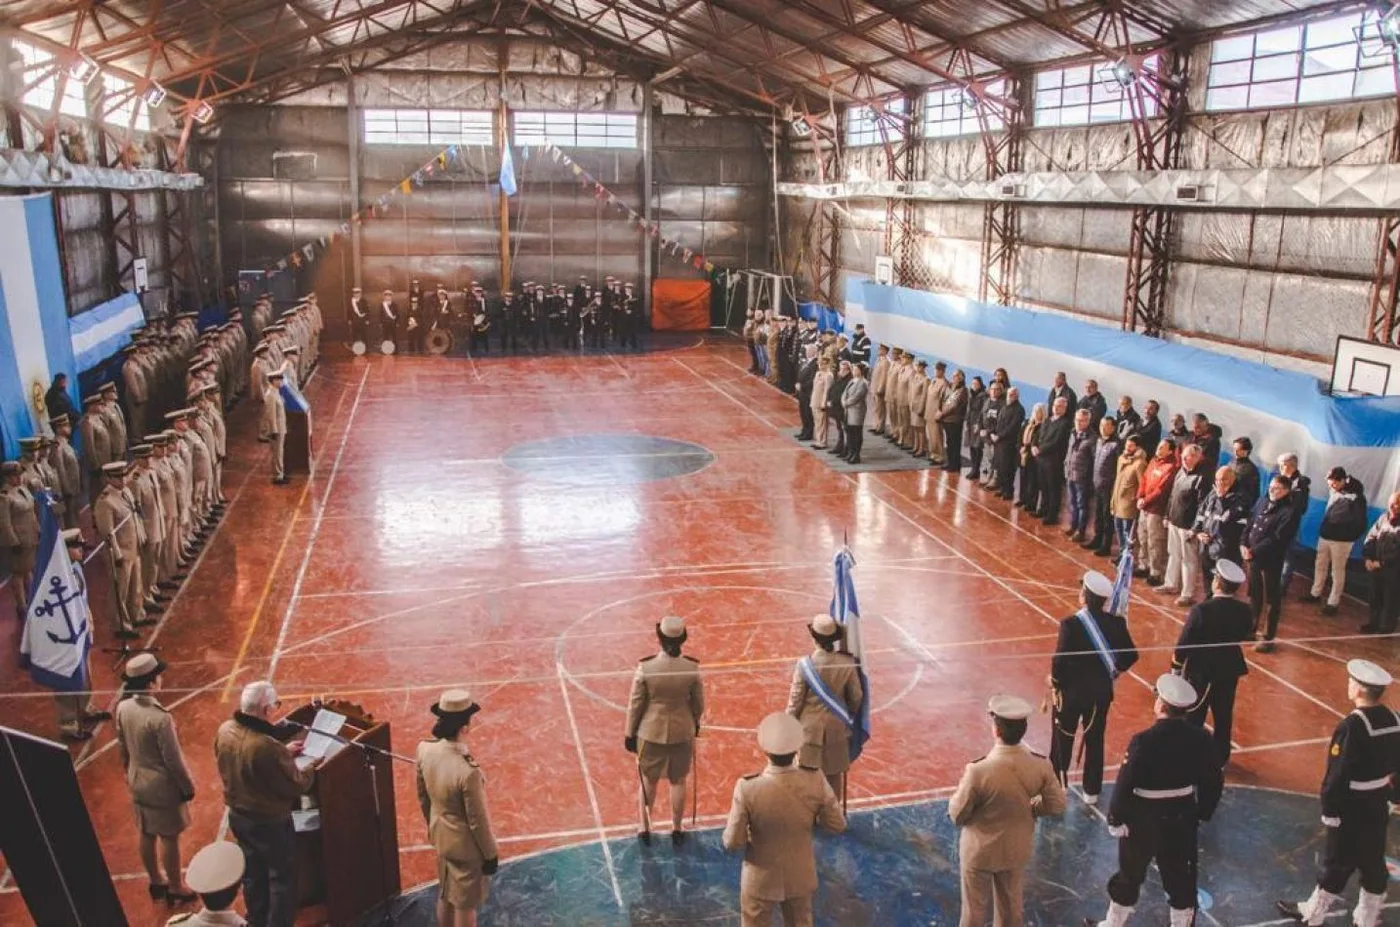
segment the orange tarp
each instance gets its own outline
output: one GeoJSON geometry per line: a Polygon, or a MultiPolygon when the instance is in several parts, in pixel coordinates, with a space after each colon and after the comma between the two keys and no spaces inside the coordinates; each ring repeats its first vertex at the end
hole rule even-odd
{"type": "Polygon", "coordinates": [[[710,281],[701,280],[657,279],[653,281],[652,300],[652,329],[659,331],[702,331],[708,329],[710,324],[710,281]]]}

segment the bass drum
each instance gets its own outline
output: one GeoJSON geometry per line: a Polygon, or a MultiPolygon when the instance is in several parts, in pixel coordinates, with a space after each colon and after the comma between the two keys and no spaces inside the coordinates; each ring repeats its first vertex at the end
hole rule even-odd
{"type": "Polygon", "coordinates": [[[396,349],[395,342],[391,339],[386,339],[381,342],[380,348],[383,355],[393,355],[396,349]]]}
{"type": "Polygon", "coordinates": [[[429,332],[426,341],[426,351],[432,355],[445,355],[452,349],[454,339],[452,334],[449,330],[438,328],[429,332]]]}
{"type": "Polygon", "coordinates": [[[366,353],[367,349],[366,343],[361,340],[357,340],[352,343],[351,348],[353,354],[357,356],[362,356],[366,353]]]}

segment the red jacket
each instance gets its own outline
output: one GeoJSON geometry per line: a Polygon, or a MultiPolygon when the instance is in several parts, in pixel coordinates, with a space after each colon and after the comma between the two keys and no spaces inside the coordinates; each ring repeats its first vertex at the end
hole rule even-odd
{"type": "Polygon", "coordinates": [[[1170,498],[1171,488],[1179,465],[1174,455],[1164,460],[1154,456],[1148,465],[1139,485],[1138,500],[1143,503],[1143,513],[1165,516],[1170,498]]]}

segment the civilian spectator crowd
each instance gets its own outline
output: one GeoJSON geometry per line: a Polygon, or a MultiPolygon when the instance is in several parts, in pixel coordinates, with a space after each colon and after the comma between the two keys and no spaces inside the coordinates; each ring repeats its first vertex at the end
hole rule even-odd
{"type": "MultiPolygon", "coordinates": [[[[797,438],[852,463],[860,463],[864,429],[950,473],[959,473],[1050,526],[1061,526],[1068,540],[1116,564],[1125,550],[1133,552],[1136,576],[1183,608],[1212,593],[1216,562],[1227,560],[1245,565],[1259,651],[1272,652],[1289,579],[1302,553],[1296,539],[1310,500],[1311,482],[1293,452],[1278,455],[1275,469],[1266,475],[1254,461],[1251,437],[1235,436],[1222,463],[1223,432],[1203,411],[1163,421],[1160,403],[1149,398],[1139,411],[1133,396],[1121,395],[1112,411],[1096,380],[1088,379],[1078,395],[1061,371],[1043,400],[1028,405],[1004,368],[994,370],[989,380],[916,357],[913,352],[881,343],[871,366],[871,341],[860,324],[849,336],[819,329],[817,323],[756,310],[743,327],[753,373],[797,398],[801,426],[797,438]]],[[[1370,619],[1360,630],[1368,634],[1394,634],[1400,609],[1400,493],[1390,495],[1386,510],[1369,529],[1366,490],[1341,466],[1327,472],[1328,494],[1320,527],[1312,583],[1301,599],[1321,606],[1322,615],[1335,616],[1345,586],[1349,553],[1363,537],[1362,562],[1371,581],[1370,619]]]]}

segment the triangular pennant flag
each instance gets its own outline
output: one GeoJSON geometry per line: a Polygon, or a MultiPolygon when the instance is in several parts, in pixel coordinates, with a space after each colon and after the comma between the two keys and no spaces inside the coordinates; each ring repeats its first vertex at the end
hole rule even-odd
{"type": "Polygon", "coordinates": [[[302,262],[300,252],[294,252],[290,255],[289,260],[292,267],[301,268],[302,262]]]}
{"type": "Polygon", "coordinates": [[[314,243],[308,242],[301,250],[304,255],[306,260],[311,260],[314,256],[314,243]]]}
{"type": "Polygon", "coordinates": [[[583,172],[581,167],[575,163],[571,163],[570,165],[572,172],[575,176],[580,176],[583,172]]]}
{"type": "Polygon", "coordinates": [[[288,265],[288,261],[285,259],[283,259],[278,261],[274,268],[276,272],[284,271],[288,265]]]}
{"type": "Polygon", "coordinates": [[[693,253],[690,248],[683,249],[682,260],[688,263],[691,259],[693,253]]]}
{"type": "Polygon", "coordinates": [[[715,267],[712,262],[706,261],[704,264],[703,268],[706,273],[714,273],[715,267]]]}
{"type": "Polygon", "coordinates": [[[559,163],[562,154],[558,148],[551,145],[550,148],[550,152],[552,159],[555,163],[559,163]]]}
{"type": "Polygon", "coordinates": [[[398,186],[399,191],[407,194],[411,193],[412,185],[412,178],[405,178],[398,186]]]}
{"type": "Polygon", "coordinates": [[[447,166],[447,160],[450,152],[455,154],[455,146],[451,147],[448,151],[439,154],[436,159],[437,164],[439,171],[445,171],[447,166]]]}
{"type": "Polygon", "coordinates": [[[701,255],[697,255],[694,257],[693,264],[694,268],[698,270],[703,266],[703,258],[701,255]]]}

